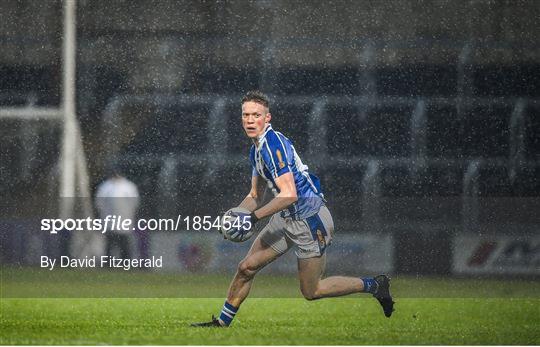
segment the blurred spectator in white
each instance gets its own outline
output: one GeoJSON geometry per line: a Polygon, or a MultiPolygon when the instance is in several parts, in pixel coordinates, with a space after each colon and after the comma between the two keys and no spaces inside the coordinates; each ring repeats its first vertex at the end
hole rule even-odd
{"type": "MultiPolygon", "coordinates": [[[[121,258],[131,258],[131,252],[130,241],[133,233],[132,229],[136,223],[135,219],[139,205],[139,193],[136,185],[131,181],[122,175],[118,168],[111,169],[107,179],[102,182],[98,187],[96,193],[96,205],[99,215],[103,222],[107,216],[116,217],[116,222],[120,217],[123,222],[123,220],[131,219],[130,229],[125,230],[115,227],[105,233],[107,242],[106,250],[106,254],[110,256],[118,254],[113,254],[115,246],[119,250],[121,258]]],[[[110,221],[108,228],[111,228],[110,221]]]]}

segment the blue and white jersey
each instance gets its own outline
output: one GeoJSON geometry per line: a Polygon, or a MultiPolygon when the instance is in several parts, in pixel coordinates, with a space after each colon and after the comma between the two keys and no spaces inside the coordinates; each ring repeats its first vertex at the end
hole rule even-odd
{"type": "Polygon", "coordinates": [[[252,176],[260,176],[265,179],[275,195],[279,194],[279,190],[274,179],[290,171],[293,175],[297,191],[298,201],[282,212],[282,217],[292,217],[296,219],[304,219],[316,214],[324,203],[324,198],[317,178],[308,172],[308,167],[303,164],[294,147],[289,139],[279,132],[273,130],[271,125],[268,124],[263,135],[258,138],[258,146],[252,145],[250,152],[250,161],[253,167],[252,176]]]}

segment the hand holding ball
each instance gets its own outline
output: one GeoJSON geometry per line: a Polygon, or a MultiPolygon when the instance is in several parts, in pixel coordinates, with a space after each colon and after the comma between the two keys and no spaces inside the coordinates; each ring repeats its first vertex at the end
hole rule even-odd
{"type": "Polygon", "coordinates": [[[227,239],[234,242],[243,242],[249,239],[253,234],[253,227],[257,220],[253,218],[254,216],[249,210],[239,207],[231,208],[225,213],[221,219],[220,227],[220,231],[224,236],[227,239]]]}

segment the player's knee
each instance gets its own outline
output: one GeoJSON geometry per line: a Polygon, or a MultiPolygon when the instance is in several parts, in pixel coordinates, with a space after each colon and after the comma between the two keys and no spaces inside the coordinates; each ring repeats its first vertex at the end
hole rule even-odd
{"type": "Polygon", "coordinates": [[[249,279],[253,278],[257,272],[257,268],[248,260],[242,260],[239,264],[237,270],[238,274],[243,277],[249,279]]]}
{"type": "Polygon", "coordinates": [[[322,298],[314,292],[309,292],[307,293],[303,293],[304,298],[308,301],[311,301],[316,300],[322,298]]]}
{"type": "Polygon", "coordinates": [[[309,301],[316,300],[321,298],[321,296],[318,291],[317,288],[306,288],[302,287],[301,290],[302,294],[305,299],[309,301]]]}

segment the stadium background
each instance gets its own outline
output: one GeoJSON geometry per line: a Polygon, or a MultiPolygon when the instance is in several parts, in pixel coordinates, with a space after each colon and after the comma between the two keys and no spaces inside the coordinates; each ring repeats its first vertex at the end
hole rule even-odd
{"type": "MultiPolygon", "coordinates": [[[[517,295],[536,298],[540,271],[539,223],[540,165],[540,52],[538,46],[540,6],[537,1],[485,1],[348,1],[318,2],[260,1],[202,2],[180,1],[78,1],[76,12],[76,116],[89,179],[88,189],[92,195],[111,163],[117,165],[139,186],[141,201],[140,217],[155,218],[182,215],[217,215],[241,200],[245,193],[250,172],[247,156],[249,144],[241,132],[239,99],[246,90],[258,88],[272,97],[273,126],[292,138],[303,160],[320,176],[339,234],[329,253],[329,272],[366,273],[388,272],[403,279],[401,296],[460,297],[517,295]],[[528,278],[524,291],[497,286],[515,275],[528,278]],[[435,275],[442,282],[415,288],[407,279],[435,275]],[[467,282],[479,276],[495,278],[501,282],[467,282]],[[436,291],[452,283],[451,290],[436,291]],[[480,283],[483,291],[470,290],[480,283]]],[[[136,274],[130,278],[121,273],[47,273],[39,267],[39,255],[77,254],[68,235],[50,235],[39,231],[39,218],[61,217],[61,170],[63,117],[38,112],[62,106],[63,3],[59,1],[0,1],[0,153],[2,297],[133,297],[221,297],[225,288],[214,283],[225,283],[248,246],[228,243],[213,234],[156,232],[149,235],[145,251],[168,258],[163,274],[136,274]],[[99,286],[99,280],[114,286],[99,286]],[[139,289],[141,283],[153,284],[139,289]]],[[[262,283],[281,290],[275,294],[264,288],[256,296],[295,296],[281,275],[295,272],[293,256],[272,265],[262,283]]],[[[83,217],[90,198],[77,199],[72,216],[83,217]]],[[[84,189],[78,187],[74,196],[82,196],[84,189]]],[[[540,340],[535,335],[524,343],[540,340]]]]}
{"type": "MultiPolygon", "coordinates": [[[[483,250],[475,266],[457,272],[505,272],[538,274],[538,196],[540,192],[540,120],[539,116],[540,70],[536,19],[540,11],[537,1],[506,1],[334,2],[330,4],[294,4],[286,1],[224,2],[123,2],[81,1],[77,6],[76,111],[93,194],[109,163],[118,163],[142,191],[141,216],[216,215],[238,202],[245,193],[249,169],[245,158],[249,145],[239,125],[239,96],[248,89],[258,88],[272,95],[274,126],[290,136],[304,159],[321,178],[339,231],[373,235],[391,235],[392,271],[415,273],[451,273],[456,262],[470,262],[475,251],[483,250]],[[467,236],[474,245],[462,259],[453,259],[457,236],[467,236]],[[490,269],[490,252],[506,254],[509,268],[490,269]]],[[[2,5],[1,103],[4,108],[36,106],[57,107],[61,104],[62,64],[62,2],[4,1],[2,5]]],[[[2,117],[1,173],[4,216],[21,223],[41,214],[57,217],[62,121],[2,117]]],[[[27,243],[20,241],[36,231],[31,226],[14,232],[4,218],[2,263],[27,262],[27,243]]]]}
{"type": "Polygon", "coordinates": [[[538,44],[540,8],[538,1],[225,1],[77,1],[75,20],[64,26],[64,9],[75,2],[6,0],[0,6],[0,344],[538,344],[538,303],[540,264],[539,210],[540,178],[540,53],[538,44]],[[164,255],[164,271],[50,270],[39,268],[39,256],[91,255],[94,235],[84,232],[50,235],[39,230],[39,218],[82,217],[95,213],[91,197],[111,165],[119,165],[141,192],[140,218],[156,218],[183,215],[217,215],[242,199],[250,171],[247,160],[248,143],[241,131],[239,99],[245,91],[256,87],[271,95],[274,126],[292,138],[302,158],[321,179],[339,233],[329,252],[328,273],[372,274],[390,272],[398,309],[390,320],[384,318],[374,300],[357,296],[306,303],[300,296],[292,254],[272,265],[257,278],[251,298],[243,305],[232,330],[203,332],[187,328],[190,322],[206,319],[219,308],[234,268],[249,246],[232,244],[213,233],[155,232],[134,236],[133,249],[141,255],[164,255]],[[69,64],[68,33],[69,24],[75,24],[75,66],[69,64]],[[76,87],[76,105],[70,106],[70,82],[76,87]]]}

